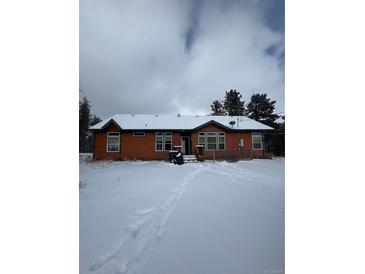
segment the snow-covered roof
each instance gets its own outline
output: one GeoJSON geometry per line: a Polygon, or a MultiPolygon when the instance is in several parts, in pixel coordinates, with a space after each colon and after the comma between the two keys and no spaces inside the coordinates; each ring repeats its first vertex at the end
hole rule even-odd
{"type": "Polygon", "coordinates": [[[222,126],[232,130],[272,130],[272,128],[249,118],[245,116],[204,116],[198,115],[194,116],[174,115],[158,115],[150,114],[152,115],[140,114],[116,114],[91,127],[90,130],[101,130],[106,125],[113,121],[123,130],[192,130],[213,121],[221,125],[222,126]],[[235,121],[232,127],[230,122],[235,121]]]}

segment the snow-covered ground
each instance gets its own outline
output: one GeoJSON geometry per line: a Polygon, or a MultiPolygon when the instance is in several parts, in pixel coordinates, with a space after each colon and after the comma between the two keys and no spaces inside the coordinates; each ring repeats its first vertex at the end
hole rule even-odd
{"type": "Polygon", "coordinates": [[[80,157],[80,273],[111,274],[122,273],[169,274],[207,274],[235,273],[239,274],[284,273],[284,159],[242,161],[233,163],[223,162],[215,162],[191,163],[180,166],[158,161],[134,162],[90,162],[87,157],[80,157]]]}

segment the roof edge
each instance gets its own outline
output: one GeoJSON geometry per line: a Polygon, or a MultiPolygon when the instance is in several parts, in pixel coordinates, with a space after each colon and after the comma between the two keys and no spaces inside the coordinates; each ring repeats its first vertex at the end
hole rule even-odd
{"type": "Polygon", "coordinates": [[[101,131],[103,130],[111,124],[113,123],[119,130],[121,130],[124,128],[120,127],[120,125],[112,118],[110,118],[108,122],[107,122],[100,128],[91,128],[95,126],[95,125],[89,128],[89,130],[94,131],[101,131]]]}
{"type": "Polygon", "coordinates": [[[232,129],[214,120],[211,120],[194,128],[191,129],[193,130],[197,130],[209,125],[210,124],[214,124],[227,130],[232,131],[232,129]]]}

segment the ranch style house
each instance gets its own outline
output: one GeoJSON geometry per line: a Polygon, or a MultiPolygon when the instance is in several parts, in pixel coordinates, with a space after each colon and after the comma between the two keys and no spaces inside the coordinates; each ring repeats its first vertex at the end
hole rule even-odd
{"type": "Polygon", "coordinates": [[[159,115],[117,114],[89,128],[94,133],[94,143],[93,160],[107,159],[118,160],[169,160],[169,152],[179,149],[185,155],[195,155],[199,147],[203,151],[205,159],[246,159],[271,157],[266,154],[264,149],[263,134],[274,129],[244,116],[211,116],[159,115]]]}

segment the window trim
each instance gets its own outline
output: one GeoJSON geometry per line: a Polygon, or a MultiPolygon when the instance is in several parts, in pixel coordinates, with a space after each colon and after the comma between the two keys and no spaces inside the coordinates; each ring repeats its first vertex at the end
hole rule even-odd
{"type": "Polygon", "coordinates": [[[225,151],[226,149],[226,142],[225,133],[223,132],[218,132],[217,135],[217,140],[218,150],[225,151]],[[219,138],[220,136],[222,137],[223,135],[224,142],[223,141],[224,149],[219,149],[219,145],[222,143],[219,142],[219,138]],[[222,135],[220,135],[221,133],[222,135]]]}
{"type": "Polygon", "coordinates": [[[163,132],[155,132],[155,152],[158,152],[163,151],[164,145],[163,146],[164,142],[164,136],[163,132]],[[161,135],[162,139],[162,144],[161,142],[162,146],[162,149],[160,150],[157,149],[157,139],[158,133],[161,133],[162,137],[161,135]]]}
{"type": "Polygon", "coordinates": [[[218,149],[218,133],[216,132],[206,132],[205,135],[206,145],[207,151],[211,151],[218,150],[217,147],[218,149]],[[209,144],[213,145],[214,143],[208,143],[208,138],[211,137],[215,138],[215,145],[215,149],[209,149],[209,144]],[[211,136],[208,136],[209,135],[211,136]]]}
{"type": "Polygon", "coordinates": [[[163,151],[171,151],[173,147],[173,136],[172,132],[164,132],[163,135],[163,151]],[[171,139],[170,144],[171,146],[169,150],[166,150],[166,139],[165,141],[166,135],[170,135],[169,136],[171,139]]]}
{"type": "MultiPolygon", "coordinates": [[[[120,152],[120,132],[107,132],[106,148],[106,152],[111,153],[116,153],[120,152]],[[116,151],[112,150],[114,151],[111,151],[107,148],[109,148],[109,134],[112,134],[110,133],[114,134],[118,134],[118,150],[116,151]]],[[[112,137],[117,137],[115,136],[114,136],[112,137]]]]}
{"type": "Polygon", "coordinates": [[[144,131],[133,131],[133,136],[136,137],[145,137],[146,135],[144,131]],[[136,134],[137,133],[139,134],[136,134]]]}
{"type": "Polygon", "coordinates": [[[165,132],[163,131],[160,131],[156,132],[155,133],[155,152],[164,152],[169,151],[173,149],[173,133],[170,131],[165,132]],[[167,150],[165,148],[166,141],[165,143],[165,137],[166,135],[170,135],[171,139],[171,149],[167,150]],[[163,149],[159,150],[157,148],[157,139],[158,133],[162,134],[160,136],[162,135],[162,148],[163,149]]]}
{"type": "Polygon", "coordinates": [[[205,150],[206,148],[205,133],[206,132],[198,132],[198,140],[198,145],[203,145],[205,150]],[[200,140],[199,139],[201,138],[205,139],[204,140],[202,144],[199,142],[200,140]]]}
{"type": "Polygon", "coordinates": [[[252,141],[252,150],[263,150],[263,137],[262,132],[253,132],[251,133],[252,141]],[[260,134],[261,140],[260,144],[261,144],[260,148],[254,148],[254,135],[257,135],[255,134],[260,134]]]}
{"type": "MultiPolygon", "coordinates": [[[[211,131],[207,132],[201,131],[203,132],[198,132],[198,140],[198,145],[204,145],[204,150],[209,151],[226,151],[226,143],[225,132],[221,131],[211,131]],[[210,134],[214,133],[216,138],[216,149],[208,149],[207,135],[210,133],[210,134]],[[219,149],[219,143],[219,139],[220,133],[223,134],[224,142],[223,141],[224,146],[224,149],[219,149]],[[203,136],[200,136],[199,135],[204,134],[204,144],[199,143],[199,137],[201,138],[203,136]]],[[[221,136],[222,138],[222,135],[221,136]]]]}

